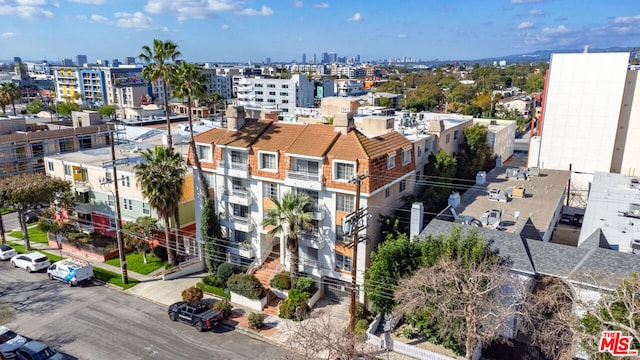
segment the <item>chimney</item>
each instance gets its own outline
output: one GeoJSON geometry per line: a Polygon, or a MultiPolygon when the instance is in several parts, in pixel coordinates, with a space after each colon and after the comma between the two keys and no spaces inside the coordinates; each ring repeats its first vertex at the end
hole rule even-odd
{"type": "Polygon", "coordinates": [[[445,128],[443,120],[430,120],[428,124],[427,129],[429,132],[438,134],[442,132],[445,128]]]}
{"type": "Polygon", "coordinates": [[[423,228],[423,216],[424,210],[423,203],[417,202],[412,204],[410,219],[410,240],[413,241],[415,237],[419,235],[423,228]]]}
{"type": "Polygon", "coordinates": [[[353,118],[353,114],[349,112],[350,113],[339,113],[335,115],[333,121],[333,125],[336,131],[341,131],[339,132],[347,134],[350,130],[355,128],[355,123],[353,118]]]}
{"type": "Polygon", "coordinates": [[[243,106],[239,106],[229,105],[226,112],[227,120],[227,126],[228,130],[233,131],[237,131],[245,125],[246,114],[243,106]]]}
{"type": "Polygon", "coordinates": [[[476,177],[476,185],[484,185],[486,182],[486,172],[484,171],[478,171],[476,177]]]}
{"type": "Polygon", "coordinates": [[[459,192],[455,191],[452,191],[448,199],[448,205],[454,208],[460,205],[460,196],[459,192]]]}

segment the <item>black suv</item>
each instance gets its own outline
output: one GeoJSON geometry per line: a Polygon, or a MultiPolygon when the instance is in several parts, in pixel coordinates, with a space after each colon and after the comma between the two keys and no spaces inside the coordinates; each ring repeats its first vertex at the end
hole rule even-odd
{"type": "Polygon", "coordinates": [[[217,324],[221,317],[221,312],[214,310],[207,304],[201,301],[192,303],[188,303],[181,301],[169,306],[168,313],[170,321],[180,321],[193,326],[199,331],[211,330],[217,324]]]}

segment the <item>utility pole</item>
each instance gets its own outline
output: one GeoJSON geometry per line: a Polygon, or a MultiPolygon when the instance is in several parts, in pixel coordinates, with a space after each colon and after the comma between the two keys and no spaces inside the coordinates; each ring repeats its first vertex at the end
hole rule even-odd
{"type": "Polygon", "coordinates": [[[113,178],[115,194],[116,216],[116,235],[118,247],[121,271],[122,275],[122,280],[123,284],[128,284],[128,277],[126,263],[126,256],[122,236],[120,229],[121,223],[121,215],[118,180],[116,167],[117,164],[115,152],[115,142],[114,138],[115,128],[110,132],[111,152],[112,157],[111,164],[113,167],[113,178]]]}
{"type": "Polygon", "coordinates": [[[359,238],[359,232],[367,227],[363,221],[361,224],[361,219],[366,219],[366,209],[360,209],[361,181],[369,175],[356,175],[349,183],[356,183],[355,212],[349,215],[348,221],[351,223],[351,228],[353,239],[352,269],[351,272],[352,277],[351,292],[350,315],[349,329],[350,333],[350,347],[352,351],[355,346],[355,315],[357,296],[357,254],[359,238]]]}

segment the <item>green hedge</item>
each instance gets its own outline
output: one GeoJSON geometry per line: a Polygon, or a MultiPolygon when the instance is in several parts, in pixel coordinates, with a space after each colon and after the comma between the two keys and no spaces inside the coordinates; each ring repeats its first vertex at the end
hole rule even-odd
{"type": "Polygon", "coordinates": [[[287,290],[291,289],[291,278],[289,273],[287,272],[282,272],[277,274],[272,278],[270,282],[270,286],[280,290],[287,290]]]}
{"type": "Polygon", "coordinates": [[[264,297],[266,292],[264,288],[258,279],[254,275],[250,274],[236,274],[231,276],[227,282],[227,285],[230,291],[253,300],[258,300],[264,297]]]}
{"type": "Polygon", "coordinates": [[[203,291],[210,294],[225,298],[230,299],[230,293],[225,293],[223,288],[208,285],[202,282],[197,282],[196,286],[203,291]]]}

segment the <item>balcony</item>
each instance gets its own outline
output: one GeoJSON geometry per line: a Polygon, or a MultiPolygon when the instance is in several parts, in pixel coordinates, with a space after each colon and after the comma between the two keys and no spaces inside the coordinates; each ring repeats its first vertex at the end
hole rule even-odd
{"type": "Polygon", "coordinates": [[[312,210],[312,219],[315,220],[321,221],[324,220],[326,212],[324,206],[318,205],[319,206],[314,206],[312,210]]]}
{"type": "Polygon", "coordinates": [[[223,175],[242,178],[248,178],[248,163],[229,162],[224,160],[219,160],[217,163],[216,174],[223,175]]]}
{"type": "Polygon", "coordinates": [[[238,245],[239,254],[241,257],[248,258],[254,258],[255,256],[255,249],[252,243],[248,242],[239,242],[238,245]]]}
{"type": "Polygon", "coordinates": [[[249,232],[253,231],[253,225],[250,218],[232,215],[227,215],[221,218],[221,225],[229,229],[236,230],[244,232],[249,232]]]}
{"type": "Polygon", "coordinates": [[[91,189],[91,184],[87,181],[76,180],[75,182],[74,180],[74,186],[75,190],[82,193],[87,192],[89,192],[91,189]]]}
{"type": "Polygon", "coordinates": [[[253,198],[250,190],[234,189],[232,190],[223,192],[222,196],[222,200],[235,204],[246,206],[251,206],[253,198]]]}
{"type": "Polygon", "coordinates": [[[92,214],[93,212],[93,205],[89,203],[80,202],[76,202],[74,210],[79,214],[92,214]]]}
{"type": "Polygon", "coordinates": [[[315,173],[299,171],[287,171],[285,181],[285,185],[294,187],[298,187],[313,190],[318,191],[322,190],[322,178],[319,173],[315,173]]]}
{"type": "Polygon", "coordinates": [[[298,238],[300,243],[308,247],[316,249],[322,249],[326,245],[326,241],[325,237],[321,234],[315,231],[298,231],[298,238]]]}

